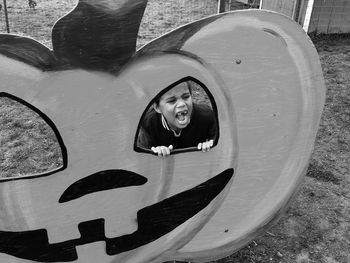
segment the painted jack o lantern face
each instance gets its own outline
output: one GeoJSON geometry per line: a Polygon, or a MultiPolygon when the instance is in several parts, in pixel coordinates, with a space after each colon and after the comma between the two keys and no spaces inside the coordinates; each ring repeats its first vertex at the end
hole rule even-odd
{"type": "MultiPolygon", "coordinates": [[[[199,63],[183,56],[175,55],[167,55],[145,59],[134,63],[117,77],[99,73],[77,70],[43,73],[35,69],[2,56],[2,61],[11,65],[25,68],[25,75],[9,75],[12,90],[0,95],[10,97],[30,106],[49,121],[61,142],[66,163],[62,169],[44,174],[1,182],[0,187],[3,195],[8,195],[11,199],[3,199],[2,207],[8,211],[0,216],[2,221],[0,252],[17,257],[41,262],[74,261],[84,256],[84,252],[79,252],[79,247],[87,247],[94,252],[96,243],[105,243],[105,260],[123,260],[126,253],[132,262],[139,251],[147,250],[147,246],[158,247],[153,253],[160,253],[176,244],[195,231],[213,213],[228,189],[233,176],[233,164],[230,158],[222,159],[221,152],[231,150],[225,143],[219,144],[210,153],[192,152],[178,154],[162,160],[153,155],[136,152],[133,147],[138,122],[146,106],[145,102],[150,101],[154,95],[148,97],[145,93],[154,94],[177,79],[189,73],[213,86],[215,82],[207,78],[205,72],[193,70],[199,63]],[[163,67],[163,73],[169,76],[170,80],[163,80],[156,86],[152,77],[160,72],[158,67],[163,67]],[[29,98],[16,80],[33,89],[29,98]],[[185,69],[174,76],[173,70],[179,62],[185,69]],[[137,101],[136,106],[128,102],[120,93],[137,101]],[[141,72],[151,65],[151,69],[147,73],[147,79],[141,72]],[[194,163],[195,173],[189,168],[194,163]],[[134,83],[143,83],[139,87],[134,83]],[[171,240],[168,235],[175,235],[171,240]]],[[[222,129],[219,137],[234,145],[230,129],[222,129]]],[[[220,98],[219,89],[214,94],[220,98]]],[[[217,111],[226,111],[220,106],[217,111]]]]}
{"type": "Polygon", "coordinates": [[[75,10],[58,21],[53,29],[53,52],[31,39],[8,35],[0,35],[0,96],[7,96],[19,101],[39,113],[53,129],[61,146],[64,164],[61,169],[30,177],[1,180],[0,185],[0,261],[13,263],[30,260],[40,262],[158,262],[174,259],[193,259],[207,261],[227,255],[247,243],[278,217],[290,200],[304,176],[315,138],[325,96],[325,88],[317,52],[303,30],[294,22],[278,14],[256,10],[220,14],[184,26],[153,41],[135,53],[135,45],[138,28],[147,1],[80,0],[75,10]],[[189,78],[195,80],[208,89],[216,113],[219,132],[212,150],[206,154],[188,149],[182,149],[162,160],[136,145],[140,120],[155,96],[178,81],[189,78]],[[240,153],[239,161],[236,135],[239,139],[240,153]],[[235,174],[235,183],[231,186],[235,174]]]}
{"type": "MultiPolygon", "coordinates": [[[[54,53],[33,40],[9,35],[0,35],[0,76],[3,81],[0,87],[0,96],[14,99],[36,111],[53,128],[61,147],[64,165],[60,169],[26,177],[0,180],[1,206],[3,211],[0,216],[0,258],[7,261],[22,262],[26,260],[41,262],[148,262],[167,250],[180,246],[189,240],[213,215],[229,189],[233,178],[237,150],[231,104],[218,80],[199,60],[183,54],[152,54],[133,59],[126,64],[126,57],[108,61],[99,59],[90,46],[75,53],[75,43],[66,43],[56,39],[76,30],[76,23],[70,24],[66,21],[85,19],[80,12],[92,14],[91,20],[97,19],[101,6],[85,5],[90,1],[80,1],[76,9],[57,23],[54,29],[54,53]],[[165,88],[180,80],[190,77],[200,82],[211,91],[211,96],[218,102],[216,112],[221,129],[214,149],[208,153],[186,151],[162,160],[153,155],[141,152],[135,144],[140,119],[150,101],[165,88]],[[116,72],[112,73],[105,72],[107,66],[116,72]]],[[[142,9],[144,0],[132,6],[133,11],[142,9]]],[[[80,39],[86,35],[85,28],[81,32],[80,39]]],[[[117,14],[109,14],[112,21],[117,14]]],[[[97,37],[96,28],[91,29],[97,37]]]]}

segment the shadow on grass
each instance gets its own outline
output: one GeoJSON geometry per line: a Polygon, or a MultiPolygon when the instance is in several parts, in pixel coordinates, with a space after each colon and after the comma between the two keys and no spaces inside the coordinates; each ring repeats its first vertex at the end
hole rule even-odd
{"type": "Polygon", "coordinates": [[[315,164],[311,163],[308,169],[306,176],[314,178],[319,181],[325,182],[329,182],[335,184],[335,185],[339,185],[341,180],[335,176],[332,172],[326,170],[322,167],[315,164]]]}

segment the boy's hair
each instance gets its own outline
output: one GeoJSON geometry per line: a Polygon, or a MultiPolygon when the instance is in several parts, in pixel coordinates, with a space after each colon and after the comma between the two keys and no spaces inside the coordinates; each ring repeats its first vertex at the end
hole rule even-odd
{"type": "MultiPolygon", "coordinates": [[[[159,105],[159,104],[161,96],[165,94],[165,92],[162,92],[156,96],[153,101],[158,107],[159,105]]],[[[188,89],[191,95],[192,95],[192,86],[190,81],[185,81],[187,84],[188,89]]],[[[175,86],[167,90],[168,91],[175,87],[175,86]]],[[[183,82],[179,83],[180,84],[183,82]]]]}

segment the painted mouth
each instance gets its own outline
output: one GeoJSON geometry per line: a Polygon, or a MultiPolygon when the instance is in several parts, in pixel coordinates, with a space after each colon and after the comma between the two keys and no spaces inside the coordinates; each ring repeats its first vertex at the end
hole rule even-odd
{"type": "Polygon", "coordinates": [[[201,184],[195,187],[170,197],[164,200],[139,210],[137,214],[138,229],[133,233],[113,238],[107,238],[105,235],[104,222],[103,218],[80,223],[78,226],[81,236],[80,238],[52,244],[49,244],[48,240],[47,229],[42,229],[19,232],[0,231],[0,253],[8,254],[19,258],[41,262],[70,262],[78,259],[76,248],[77,246],[99,241],[106,241],[106,254],[111,256],[134,249],[147,244],[167,234],[194,216],[209,205],[222,191],[229,182],[233,176],[234,170],[230,168],[201,184]]]}

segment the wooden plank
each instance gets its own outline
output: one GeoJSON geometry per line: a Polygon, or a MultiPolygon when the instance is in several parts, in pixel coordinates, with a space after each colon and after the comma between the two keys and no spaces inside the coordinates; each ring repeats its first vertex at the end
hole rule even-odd
{"type": "Polygon", "coordinates": [[[238,2],[244,3],[245,4],[249,4],[249,0],[235,0],[238,2]]]}
{"type": "Polygon", "coordinates": [[[218,13],[222,13],[226,11],[225,9],[226,5],[226,0],[218,0],[218,13]]]}
{"type": "Polygon", "coordinates": [[[5,0],[3,0],[3,2],[5,17],[6,27],[7,33],[10,33],[10,29],[8,15],[7,5],[7,1],[5,0]]]}
{"type": "Polygon", "coordinates": [[[308,0],[306,8],[304,21],[303,24],[303,28],[306,33],[310,32],[309,30],[311,19],[312,14],[313,12],[314,4],[314,0],[308,0]]]}
{"type": "Polygon", "coordinates": [[[266,1],[262,1],[262,9],[270,10],[278,12],[286,15],[292,18],[294,17],[294,12],[296,5],[296,1],[298,0],[269,0],[271,1],[264,0],[266,1]]]}
{"type": "Polygon", "coordinates": [[[328,28],[327,33],[349,33],[350,31],[350,2],[348,1],[340,0],[336,0],[334,4],[334,7],[332,16],[330,19],[328,28]]]}
{"type": "Polygon", "coordinates": [[[350,15],[349,17],[350,9],[350,2],[342,0],[316,0],[313,8],[312,15],[310,19],[308,32],[327,33],[350,33],[350,15]]]}
{"type": "Polygon", "coordinates": [[[297,19],[297,22],[301,25],[303,25],[305,18],[306,11],[307,7],[308,0],[301,0],[299,3],[299,11],[297,19]]]}

